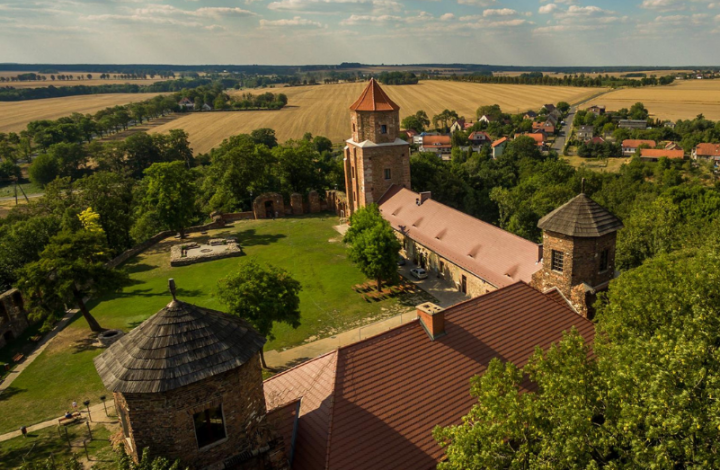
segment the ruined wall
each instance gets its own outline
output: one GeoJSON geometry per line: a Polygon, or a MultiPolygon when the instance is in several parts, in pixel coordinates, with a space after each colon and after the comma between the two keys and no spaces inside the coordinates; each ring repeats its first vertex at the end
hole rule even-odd
{"type": "Polygon", "coordinates": [[[184,465],[194,469],[207,468],[222,468],[223,463],[231,463],[230,468],[286,468],[287,462],[283,461],[281,466],[272,466],[267,462],[272,454],[277,460],[277,452],[283,449],[282,440],[277,437],[267,422],[259,355],[255,354],[253,359],[241,367],[181,388],[162,393],[136,394],[115,394],[116,405],[120,414],[126,414],[128,451],[136,461],[147,446],[152,455],[162,455],[172,460],[180,459],[184,465]],[[226,431],[226,438],[199,449],[192,415],[218,405],[222,405],[226,431]]]}
{"type": "Polygon", "coordinates": [[[262,219],[278,217],[284,217],[286,212],[283,198],[281,194],[277,193],[266,193],[257,197],[253,203],[253,211],[256,219],[262,219]]]}
{"type": "Polygon", "coordinates": [[[0,348],[4,347],[9,341],[20,336],[29,325],[22,295],[18,289],[10,289],[0,295],[0,348]]]}

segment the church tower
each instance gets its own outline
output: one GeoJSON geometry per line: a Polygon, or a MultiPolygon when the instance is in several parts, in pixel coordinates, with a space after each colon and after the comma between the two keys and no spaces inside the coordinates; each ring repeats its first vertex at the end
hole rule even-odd
{"type": "Polygon", "coordinates": [[[607,289],[609,283],[615,276],[616,232],[624,227],[617,217],[582,193],[539,220],[538,227],[543,230],[543,255],[542,268],[533,275],[532,286],[544,293],[555,287],[573,306],[578,313],[591,319],[594,315],[593,305],[597,293],[607,289]]]}
{"type": "Polygon", "coordinates": [[[377,203],[390,186],[396,184],[410,189],[409,144],[398,137],[400,127],[399,106],[390,99],[375,80],[371,79],[361,95],[351,107],[351,116],[352,138],[346,141],[344,163],[347,199],[349,215],[371,203],[377,203]]]}

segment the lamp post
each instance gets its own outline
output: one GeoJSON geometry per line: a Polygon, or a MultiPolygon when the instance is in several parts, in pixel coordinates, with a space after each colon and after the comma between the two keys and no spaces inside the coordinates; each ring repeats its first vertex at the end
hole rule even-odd
{"type": "Polygon", "coordinates": [[[93,421],[92,420],[89,408],[90,400],[88,399],[86,399],[83,403],[86,407],[88,415],[89,421],[93,421]]]}
{"type": "Polygon", "coordinates": [[[105,401],[107,396],[103,395],[99,397],[103,404],[105,413],[107,418],[109,416],[107,410],[105,401]]]}

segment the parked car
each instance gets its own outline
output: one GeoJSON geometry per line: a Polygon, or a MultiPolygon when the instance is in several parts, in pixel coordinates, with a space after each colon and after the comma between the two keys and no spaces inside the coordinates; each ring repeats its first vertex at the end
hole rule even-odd
{"type": "Polygon", "coordinates": [[[421,268],[413,268],[410,272],[415,278],[420,279],[425,279],[429,276],[428,275],[425,269],[421,268]]]}
{"type": "Polygon", "coordinates": [[[398,266],[405,266],[406,262],[405,257],[404,259],[401,255],[398,259],[398,266]]]}

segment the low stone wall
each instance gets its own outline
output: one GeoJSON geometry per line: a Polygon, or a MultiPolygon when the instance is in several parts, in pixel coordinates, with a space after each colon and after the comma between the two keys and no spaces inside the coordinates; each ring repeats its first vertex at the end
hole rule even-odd
{"type": "Polygon", "coordinates": [[[247,212],[227,213],[221,214],[222,219],[226,222],[231,222],[241,220],[254,220],[255,218],[253,211],[245,211],[247,212]]]}
{"type": "Polygon", "coordinates": [[[178,244],[171,247],[171,259],[170,263],[172,267],[185,266],[201,262],[210,261],[234,257],[238,257],[243,255],[242,249],[235,243],[227,243],[227,244],[211,246],[212,245],[198,245],[190,250],[186,250],[185,256],[183,256],[183,249],[184,245],[178,244]],[[202,251],[207,249],[207,253],[202,251]]]}

